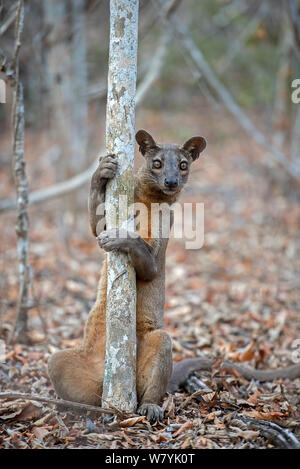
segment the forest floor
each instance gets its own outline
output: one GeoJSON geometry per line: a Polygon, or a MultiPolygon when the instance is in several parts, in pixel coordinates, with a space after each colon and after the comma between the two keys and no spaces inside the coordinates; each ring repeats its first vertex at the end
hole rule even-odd
{"type": "MultiPolygon", "coordinates": [[[[204,156],[194,164],[188,186],[181,198],[181,202],[203,202],[205,209],[205,242],[200,250],[186,250],[184,240],[171,240],[167,252],[165,327],[172,337],[174,360],[206,354],[217,359],[212,371],[198,373],[202,387],[200,399],[183,391],[164,398],[165,420],[152,426],[144,417],[118,415],[113,417],[75,412],[44,403],[22,399],[0,400],[0,448],[155,448],[164,449],[179,448],[276,448],[285,445],[280,428],[287,430],[300,439],[300,381],[277,380],[269,383],[250,382],[235,373],[219,371],[223,359],[242,362],[247,366],[263,369],[290,365],[300,358],[299,284],[300,268],[300,194],[280,170],[268,167],[268,158],[220,112],[214,127],[222,127],[222,136],[210,127],[213,120],[194,112],[190,116],[165,114],[160,118],[153,112],[145,112],[142,126],[160,137],[178,141],[199,133],[197,126],[208,139],[208,146],[204,156]],[[179,121],[184,122],[184,130],[178,131],[179,121]]],[[[30,207],[30,262],[33,276],[32,305],[29,322],[32,345],[7,345],[0,367],[0,392],[13,391],[57,398],[47,373],[47,359],[53,352],[80,344],[86,319],[95,297],[103,255],[89,231],[85,210],[81,217],[81,228],[70,232],[62,230],[61,200],[30,207]]],[[[15,213],[1,213],[0,339],[6,340],[12,328],[18,291],[16,240],[14,232],[15,213]]],[[[49,163],[37,156],[42,150],[39,135],[28,135],[27,146],[34,150],[27,152],[28,171],[32,190],[53,183],[56,168],[49,169],[49,163]]],[[[2,200],[14,194],[9,164],[0,166],[2,200]]],[[[8,154],[9,141],[1,145],[2,154],[8,154]]],[[[88,187],[84,186],[83,199],[87,199],[88,187]]]]}

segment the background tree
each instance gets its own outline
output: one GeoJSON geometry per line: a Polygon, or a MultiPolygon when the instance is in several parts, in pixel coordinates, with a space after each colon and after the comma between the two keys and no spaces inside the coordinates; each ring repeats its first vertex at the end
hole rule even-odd
{"type": "MultiPolygon", "coordinates": [[[[217,357],[215,373],[204,372],[189,379],[188,391],[193,397],[180,392],[166,397],[163,404],[168,419],[155,428],[139,417],[122,422],[120,412],[112,424],[101,421],[102,409],[96,409],[95,419],[61,413],[45,370],[49,354],[81,343],[84,325],[95,296],[103,253],[89,232],[86,205],[91,175],[97,167],[99,156],[105,154],[106,101],[109,54],[109,1],[94,0],[49,2],[34,0],[24,2],[25,21],[18,58],[20,81],[23,85],[25,118],[24,151],[28,181],[28,217],[30,221],[28,262],[32,281],[28,293],[26,326],[31,345],[9,342],[19,304],[18,239],[15,232],[16,219],[26,214],[27,196],[15,188],[14,175],[25,183],[24,164],[16,165],[11,138],[14,128],[12,120],[14,71],[15,25],[19,1],[1,0],[0,5],[0,78],[6,81],[6,104],[0,104],[0,390],[15,395],[10,401],[0,400],[0,447],[69,447],[152,448],[235,448],[298,447],[299,431],[296,419],[299,382],[283,380],[264,384],[256,380],[248,383],[238,376],[222,377],[220,362],[230,360],[261,370],[299,363],[299,260],[300,256],[299,151],[300,106],[291,101],[293,80],[300,77],[299,46],[299,0],[184,0],[140,0],[136,128],[146,128],[161,141],[181,143],[193,134],[207,137],[208,144],[205,156],[194,163],[182,202],[205,203],[205,243],[200,251],[186,251],[184,240],[172,239],[168,247],[166,271],[166,308],[165,327],[172,337],[174,360],[189,357],[217,357]],[[55,97],[59,90],[53,69],[49,70],[49,59],[56,65],[59,79],[68,80],[71,87],[62,98],[57,122],[53,122],[55,97]],[[64,11],[48,22],[45,11],[60,3],[64,11]],[[27,402],[31,393],[47,400],[42,408],[27,402]],[[81,165],[81,142],[88,127],[88,146],[81,165]],[[86,94],[73,90],[77,78],[86,89],[86,94]],[[76,122],[87,115],[87,125],[78,128],[76,122]],[[76,218],[76,227],[66,230],[65,225],[76,218]],[[83,95],[87,98],[75,110],[83,95]],[[52,413],[53,400],[58,412],[52,413]],[[27,395],[18,401],[21,392],[27,395]],[[66,55],[60,60],[61,49],[66,55]],[[74,154],[73,143],[79,151],[74,154]]],[[[22,137],[14,152],[19,162],[23,153],[22,137]]],[[[18,114],[18,136],[22,134],[22,117],[18,114]]],[[[138,170],[142,158],[136,150],[135,166],[138,170]]],[[[114,415],[111,407],[102,415],[114,415]]],[[[119,286],[124,274],[114,282],[119,286]]],[[[79,406],[82,415],[87,409],[79,406]]]]}
{"type": "MultiPolygon", "coordinates": [[[[47,53],[47,64],[48,84],[51,105],[50,114],[50,126],[53,139],[57,145],[60,170],[57,174],[60,180],[64,180],[84,170],[86,166],[87,152],[87,79],[86,56],[85,21],[84,0],[76,0],[69,2],[62,0],[44,1],[45,27],[49,32],[47,39],[48,48],[47,53]]],[[[75,217],[77,204],[83,208],[87,205],[82,203],[82,195],[80,191],[67,196],[68,203],[67,208],[69,216],[75,217]]]]}

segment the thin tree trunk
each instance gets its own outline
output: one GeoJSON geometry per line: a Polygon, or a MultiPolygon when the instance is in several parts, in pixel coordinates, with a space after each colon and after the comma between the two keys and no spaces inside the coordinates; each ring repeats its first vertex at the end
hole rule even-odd
{"type": "Polygon", "coordinates": [[[69,23],[67,20],[67,10],[65,0],[45,0],[44,4],[45,22],[50,31],[48,36],[49,46],[47,53],[48,85],[51,100],[50,119],[50,125],[51,137],[58,144],[60,151],[59,171],[57,173],[58,179],[62,180],[70,176],[69,171],[69,160],[71,159],[72,143],[72,83],[71,52],[70,41],[66,40],[70,33],[69,23]]]}
{"type": "Polygon", "coordinates": [[[3,22],[3,23],[0,27],[0,36],[4,35],[7,30],[8,30],[15,20],[17,12],[17,9],[15,4],[13,4],[11,5],[6,17],[3,22]]]}
{"type": "MultiPolygon", "coordinates": [[[[114,211],[119,215],[118,226],[122,218],[122,227],[134,232],[134,222],[132,214],[126,214],[128,206],[132,205],[134,201],[134,190],[133,169],[134,165],[135,105],[137,61],[138,0],[110,0],[110,41],[107,110],[106,135],[107,152],[116,154],[119,162],[119,171],[116,177],[108,183],[106,194],[106,215],[107,229],[115,228],[114,211]],[[119,210],[119,196],[127,197],[127,205],[119,210]]],[[[106,357],[102,399],[104,406],[112,406],[125,411],[135,411],[137,402],[136,395],[136,296],[135,271],[129,260],[128,255],[118,252],[110,252],[108,256],[107,275],[108,279],[107,292],[106,321],[106,357]]]]}
{"type": "MultiPolygon", "coordinates": [[[[60,148],[60,170],[57,178],[63,180],[72,177],[75,173],[84,169],[86,161],[87,139],[87,84],[86,61],[85,25],[84,16],[84,0],[73,0],[69,10],[65,0],[45,0],[44,6],[45,20],[47,24],[51,29],[49,36],[50,45],[47,59],[49,87],[51,99],[51,125],[52,137],[58,144],[60,148]]],[[[68,194],[66,207],[69,212],[75,214],[78,200],[83,200],[78,193],[68,194]]]]}
{"type": "Polygon", "coordinates": [[[297,1],[293,0],[288,0],[288,10],[292,26],[294,31],[295,45],[295,49],[298,56],[299,59],[300,57],[300,15],[299,2],[297,6],[297,1]]]}
{"type": "MultiPolygon", "coordinates": [[[[72,168],[71,176],[83,170],[87,167],[86,163],[87,159],[87,150],[88,134],[87,130],[88,116],[87,78],[86,49],[85,18],[85,13],[84,8],[85,0],[73,0],[72,3],[72,68],[72,89],[73,93],[72,100],[72,116],[73,126],[72,133],[73,133],[70,163],[69,163],[72,168]]],[[[79,207],[84,208],[87,201],[80,190],[74,194],[74,202],[76,205],[75,209],[79,207]]],[[[72,211],[76,213],[77,209],[72,211]]]]}
{"type": "Polygon", "coordinates": [[[300,164],[300,106],[298,103],[295,116],[294,121],[291,138],[290,160],[294,165],[300,164]]]}
{"type": "MultiPolygon", "coordinates": [[[[93,173],[97,169],[99,162],[99,157],[97,156],[96,160],[84,171],[69,179],[51,186],[31,192],[29,196],[29,205],[34,204],[41,203],[63,196],[63,195],[76,190],[89,181],[93,173]]],[[[156,80],[158,79],[160,75],[165,62],[160,60],[162,53],[161,47],[164,40],[163,37],[149,65],[147,73],[137,88],[136,99],[136,105],[140,105],[156,80]]],[[[16,209],[16,203],[11,198],[0,202],[0,213],[6,211],[16,209]]],[[[0,49],[0,69],[3,61],[6,63],[6,58],[2,55],[0,49]]],[[[106,151],[103,147],[98,154],[102,154],[106,151]]],[[[11,71],[9,68],[8,70],[9,74],[11,71]]]]}
{"type": "Polygon", "coordinates": [[[280,55],[279,66],[276,78],[274,106],[272,116],[272,143],[273,147],[282,152],[282,149],[286,135],[286,127],[285,123],[289,100],[290,100],[288,88],[288,83],[291,60],[291,53],[293,42],[293,37],[286,13],[283,8],[282,13],[282,28],[280,46],[280,55]]]}
{"type": "Polygon", "coordinates": [[[24,15],[24,9],[23,0],[19,0],[16,21],[16,29],[15,50],[12,63],[15,71],[16,79],[14,92],[13,115],[13,172],[16,186],[17,196],[17,221],[16,228],[18,248],[19,272],[19,293],[16,317],[14,328],[11,338],[16,334],[17,341],[21,343],[29,343],[27,332],[28,299],[30,280],[30,270],[28,260],[28,241],[29,221],[27,209],[28,203],[28,185],[24,155],[24,115],[23,88],[22,84],[19,80],[19,67],[18,62],[21,43],[21,34],[23,29],[24,15]]]}
{"type": "MultiPolygon", "coordinates": [[[[290,158],[291,164],[295,165],[300,164],[300,104],[292,104],[293,111],[295,109],[294,117],[291,131],[290,158]]],[[[291,0],[289,2],[290,14],[292,18],[294,30],[295,35],[293,37],[293,41],[292,45],[297,53],[295,58],[300,60],[300,9],[296,7],[295,3],[291,0]]]]}
{"type": "Polygon", "coordinates": [[[142,99],[147,92],[149,88],[150,84],[156,81],[160,74],[163,64],[165,61],[166,56],[170,42],[171,36],[170,31],[166,30],[163,33],[156,51],[152,58],[151,65],[144,79],[140,84],[137,90],[136,97],[137,102],[142,99]]]}
{"type": "Polygon", "coordinates": [[[257,11],[253,17],[232,42],[229,49],[220,62],[217,68],[217,72],[221,75],[227,71],[231,66],[232,62],[234,61],[237,56],[241,55],[241,53],[245,47],[245,44],[248,39],[257,29],[264,17],[266,12],[266,5],[263,1],[259,6],[257,11]]]}

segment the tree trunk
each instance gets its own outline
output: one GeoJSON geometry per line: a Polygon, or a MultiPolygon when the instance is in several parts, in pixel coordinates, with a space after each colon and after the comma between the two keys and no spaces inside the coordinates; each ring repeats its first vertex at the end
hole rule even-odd
{"type": "MultiPolygon", "coordinates": [[[[53,140],[58,144],[60,151],[60,170],[58,176],[60,181],[71,177],[85,168],[86,164],[87,134],[87,87],[85,30],[84,13],[84,0],[73,0],[69,10],[67,4],[66,0],[46,0],[44,4],[45,22],[50,29],[49,40],[49,48],[47,56],[48,80],[48,86],[51,100],[50,125],[53,140]]],[[[67,210],[75,214],[80,195],[72,194],[67,197],[67,210]]]]}
{"type": "Polygon", "coordinates": [[[287,131],[287,116],[289,100],[290,100],[288,84],[291,64],[291,54],[293,43],[293,37],[286,13],[282,8],[282,28],[280,44],[280,57],[278,70],[276,80],[274,106],[272,116],[272,145],[280,151],[282,151],[287,131]]]}
{"type": "MultiPolygon", "coordinates": [[[[96,160],[85,170],[66,180],[48,187],[31,192],[29,196],[29,204],[35,204],[40,203],[60,197],[65,194],[77,190],[90,180],[91,176],[97,169],[99,162],[99,157],[97,156],[96,160]]],[[[153,84],[160,76],[165,61],[163,60],[164,55],[167,51],[165,50],[168,33],[166,33],[160,42],[157,49],[154,54],[152,59],[149,64],[147,73],[138,86],[136,94],[136,105],[141,104],[153,86],[153,84]]],[[[0,202],[0,213],[4,211],[16,209],[16,204],[14,200],[10,199],[0,202]]],[[[106,151],[104,148],[98,153],[102,154],[106,151]]],[[[0,49],[0,62],[2,58],[0,49]]]]}
{"type": "MultiPolygon", "coordinates": [[[[110,41],[107,110],[106,135],[107,152],[117,154],[119,166],[118,175],[108,183],[106,193],[106,217],[107,229],[115,228],[114,211],[118,214],[118,225],[128,230],[134,231],[134,222],[132,214],[126,213],[128,207],[134,203],[134,182],[133,178],[134,156],[134,121],[137,61],[138,0],[110,0],[110,41]],[[119,197],[128,197],[125,205],[119,208],[119,197]]],[[[136,396],[136,297],[135,272],[129,260],[128,255],[118,252],[110,252],[108,256],[107,274],[108,278],[106,316],[106,354],[105,371],[103,387],[103,406],[113,406],[126,411],[134,411],[137,403],[136,396]]]]}
{"type": "MultiPolygon", "coordinates": [[[[86,169],[88,133],[87,130],[88,114],[87,79],[86,48],[85,19],[85,15],[84,8],[85,0],[72,0],[72,7],[72,78],[73,93],[72,104],[73,132],[72,147],[72,155],[70,161],[72,168],[72,176],[77,173],[86,169]]],[[[76,192],[76,207],[86,208],[86,201],[81,190],[76,192]]]]}
{"type": "Polygon", "coordinates": [[[50,125],[51,137],[58,145],[60,153],[59,170],[57,174],[59,180],[62,180],[69,176],[68,162],[71,158],[72,140],[72,87],[71,52],[70,43],[67,39],[69,26],[67,20],[67,14],[65,0],[46,0],[44,4],[45,22],[45,27],[49,29],[48,41],[49,45],[47,53],[48,85],[50,101],[50,125]]]}
{"type": "Polygon", "coordinates": [[[298,103],[295,115],[294,122],[292,130],[291,140],[290,157],[290,161],[295,165],[299,164],[300,160],[300,106],[298,103]]]}
{"type": "Polygon", "coordinates": [[[28,259],[29,241],[28,242],[29,221],[27,209],[28,203],[28,182],[26,172],[26,167],[24,157],[24,113],[23,90],[22,84],[19,80],[19,52],[21,45],[21,34],[23,29],[24,15],[24,8],[23,1],[19,0],[17,11],[15,48],[14,57],[12,62],[16,78],[16,82],[14,86],[13,119],[13,170],[17,195],[17,218],[16,229],[18,244],[19,278],[19,293],[15,323],[11,338],[12,340],[15,332],[17,341],[21,343],[29,343],[28,330],[27,331],[28,302],[30,279],[30,271],[28,259]]]}

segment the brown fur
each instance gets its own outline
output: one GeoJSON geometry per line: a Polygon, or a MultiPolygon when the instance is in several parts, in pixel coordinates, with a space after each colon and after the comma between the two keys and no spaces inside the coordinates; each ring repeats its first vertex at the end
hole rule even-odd
{"type": "MultiPolygon", "coordinates": [[[[138,412],[153,420],[162,418],[162,410],[159,406],[167,387],[172,371],[172,346],[170,337],[163,329],[164,298],[165,288],[165,255],[168,239],[154,238],[150,230],[151,203],[165,202],[170,205],[176,200],[188,177],[188,171],[179,171],[179,165],[182,158],[190,164],[205,147],[205,140],[201,137],[192,138],[182,147],[172,144],[158,145],[146,131],[138,131],[137,138],[141,151],[145,158],[145,164],[135,178],[135,202],[143,202],[148,208],[148,233],[143,232],[143,236],[135,239],[115,239],[110,232],[103,231],[98,238],[100,246],[106,250],[119,249],[129,253],[137,275],[137,394],[139,406],[138,412]],[[169,176],[176,180],[177,186],[171,188],[166,186],[166,180],[169,176]],[[161,170],[153,168],[153,160],[158,157],[162,162],[161,170]]],[[[107,269],[105,260],[102,270],[96,302],[89,315],[85,329],[83,344],[78,347],[61,351],[53,355],[49,361],[49,374],[58,395],[67,400],[96,405],[101,403],[102,386],[104,370],[105,350],[105,322],[107,269]]],[[[90,222],[93,235],[97,235],[97,222],[96,209],[99,202],[104,201],[106,180],[114,176],[117,169],[117,162],[112,154],[100,160],[99,167],[92,177],[89,202],[90,222]]],[[[141,220],[141,233],[144,222],[141,220]]]]}
{"type": "MultiPolygon", "coordinates": [[[[115,239],[110,232],[103,231],[98,237],[99,244],[107,251],[119,249],[129,253],[137,275],[137,391],[139,406],[138,412],[152,420],[160,419],[164,415],[159,405],[166,390],[173,392],[183,384],[194,370],[211,369],[214,360],[204,357],[185,360],[175,364],[172,376],[172,362],[171,339],[163,329],[165,266],[165,254],[169,239],[153,238],[150,227],[151,203],[164,202],[171,204],[176,200],[183,186],[187,181],[188,173],[180,174],[178,170],[178,162],[183,158],[191,163],[205,147],[205,140],[201,137],[192,138],[182,147],[172,144],[158,145],[146,131],[138,131],[137,138],[141,151],[145,158],[145,164],[135,178],[135,202],[143,202],[148,208],[148,232],[144,228],[147,220],[140,220],[141,230],[141,237],[133,239],[115,239]],[[178,179],[178,185],[173,192],[165,190],[164,179],[169,175],[178,179]],[[162,170],[152,169],[151,164],[157,158],[164,162],[162,170]]],[[[81,346],[55,353],[49,360],[49,374],[58,395],[67,400],[97,405],[101,402],[105,355],[105,323],[107,272],[106,259],[102,269],[96,302],[89,314],[85,329],[83,342],[81,346]]],[[[104,202],[106,181],[114,176],[117,169],[117,163],[113,154],[100,159],[99,167],[92,177],[89,201],[90,224],[93,234],[97,236],[97,223],[99,218],[96,214],[96,209],[99,203],[104,202]]],[[[225,368],[233,368],[249,379],[270,380],[280,377],[294,379],[300,376],[300,364],[275,370],[252,370],[231,362],[225,362],[225,368]]]]}

